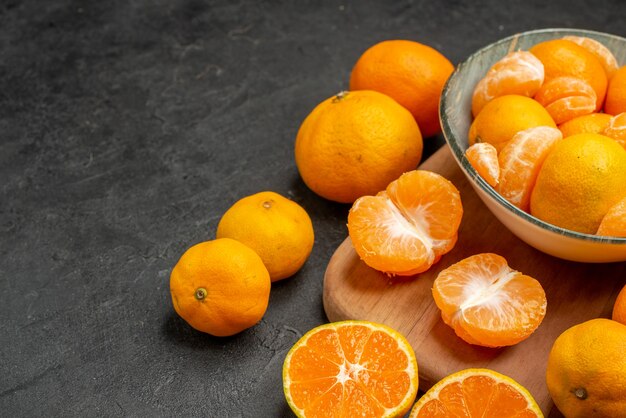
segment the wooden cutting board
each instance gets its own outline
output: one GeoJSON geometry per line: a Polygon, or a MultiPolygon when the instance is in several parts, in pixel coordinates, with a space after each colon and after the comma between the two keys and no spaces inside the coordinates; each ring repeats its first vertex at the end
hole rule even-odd
{"type": "Polygon", "coordinates": [[[546,363],[550,348],[558,335],[570,326],[595,317],[609,317],[618,292],[626,282],[626,263],[588,264],[565,261],[539,252],[514,236],[492,215],[475,193],[454,160],[448,147],[444,146],[419,168],[436,172],[451,180],[460,191],[464,209],[464,213],[456,247],[428,271],[404,282],[393,282],[385,275],[368,267],[359,259],[348,237],[338,248],[332,257],[325,273],[323,299],[325,312],[330,321],[352,319],[367,320],[386,324],[403,333],[414,348],[419,366],[419,389],[424,391],[445,376],[459,370],[472,367],[486,367],[503,373],[517,380],[531,392],[546,416],[561,416],[551,401],[545,382],[546,363]],[[526,340],[509,348],[491,349],[470,345],[457,337],[451,328],[444,324],[432,297],[431,288],[434,280],[440,271],[465,257],[482,252],[494,252],[505,257],[511,267],[539,280],[545,289],[548,303],[546,316],[540,327],[526,340]]]}

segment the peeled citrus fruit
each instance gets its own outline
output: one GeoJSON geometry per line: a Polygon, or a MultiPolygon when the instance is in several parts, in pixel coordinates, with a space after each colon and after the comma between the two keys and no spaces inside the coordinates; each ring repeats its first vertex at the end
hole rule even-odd
{"type": "Polygon", "coordinates": [[[452,183],[440,175],[429,171],[415,170],[404,174],[388,185],[386,189],[375,196],[365,196],[358,199],[351,208],[348,217],[348,231],[356,252],[368,266],[391,275],[409,276],[425,271],[454,247],[463,211],[459,192],[452,183]]]}
{"type": "Polygon", "coordinates": [[[498,186],[500,174],[500,169],[497,150],[494,146],[486,142],[478,142],[469,147],[466,151],[465,154],[472,166],[487,183],[493,187],[498,186]]]}
{"type": "Polygon", "coordinates": [[[305,334],[288,352],[283,364],[283,387],[286,399],[293,412],[299,417],[349,417],[356,416],[379,417],[399,417],[408,411],[416,396],[418,388],[418,366],[413,349],[401,334],[387,326],[365,321],[342,321],[318,326],[305,334]]]}
{"type": "Polygon", "coordinates": [[[626,325],[626,284],[621,290],[618,295],[616,300],[612,312],[612,320],[619,322],[622,324],[626,325]]]}
{"type": "Polygon", "coordinates": [[[517,343],[529,337],[541,323],[546,313],[546,296],[541,284],[536,280],[510,268],[504,258],[495,254],[485,253],[471,256],[452,265],[439,273],[434,282],[432,292],[436,304],[441,311],[443,321],[454,329],[457,335],[470,344],[492,347],[509,346],[517,343]]]}
{"type": "Polygon", "coordinates": [[[439,98],[443,90],[444,85],[454,68],[451,62],[439,52],[431,47],[414,41],[406,40],[389,40],[375,44],[364,52],[359,58],[351,72],[350,85],[350,90],[374,90],[388,95],[412,113],[424,137],[429,137],[439,132],[440,128],[438,112],[439,98]]]}
{"type": "Polygon", "coordinates": [[[609,208],[608,212],[603,217],[596,233],[598,235],[617,237],[626,237],[626,189],[625,192],[625,197],[609,208]]]}
{"type": "Polygon", "coordinates": [[[544,71],[543,64],[531,53],[527,51],[516,51],[508,54],[493,65],[482,79],[477,84],[474,90],[472,98],[472,113],[474,116],[478,115],[486,103],[497,97],[512,94],[533,97],[543,83],[544,79],[544,71]]]}
{"type": "Polygon", "coordinates": [[[415,169],[421,158],[423,146],[422,135],[412,115],[393,99],[379,92],[363,90],[361,91],[343,92],[320,103],[305,119],[298,132],[295,145],[295,158],[300,175],[307,186],[316,193],[327,199],[344,203],[351,203],[361,196],[376,193],[404,172],[415,169]]]}
{"type": "Polygon", "coordinates": [[[469,146],[477,142],[489,142],[499,151],[503,148],[506,143],[519,131],[536,126],[546,126],[557,127],[550,115],[543,106],[533,99],[518,95],[504,95],[496,98],[487,103],[471,124],[469,132],[469,146]]]}
{"type": "Polygon", "coordinates": [[[218,225],[216,238],[231,238],[239,241],[250,247],[260,256],[268,271],[273,282],[292,276],[301,268],[310,255],[314,242],[314,232],[310,218],[305,210],[295,202],[273,192],[266,191],[245,197],[239,200],[224,213],[218,225]]]}
{"type": "Polygon", "coordinates": [[[556,226],[588,234],[595,234],[603,217],[611,207],[623,197],[626,190],[626,150],[613,140],[605,136],[596,134],[579,134],[565,138],[554,145],[545,159],[537,178],[531,195],[530,213],[540,219],[556,226]]]}
{"type": "Polygon", "coordinates": [[[596,109],[596,104],[597,98],[596,93],[590,84],[583,79],[567,76],[562,76],[553,78],[545,82],[538,91],[534,98],[543,106],[544,106],[556,124],[562,124],[576,117],[593,113],[596,109]]]}
{"type": "Polygon", "coordinates": [[[609,137],[614,140],[619,144],[626,150],[626,112],[624,112],[611,117],[602,134],[609,137]]]}
{"type": "Polygon", "coordinates": [[[409,418],[543,418],[543,414],[531,394],[521,385],[512,378],[489,369],[465,369],[449,375],[437,383],[420,398],[411,411],[409,418]]]}
{"type": "Polygon", "coordinates": [[[181,257],[171,272],[170,287],[173,305],[177,313],[195,329],[217,336],[230,336],[251,327],[260,321],[268,306],[271,283],[269,274],[260,257],[251,249],[238,241],[227,238],[222,238],[197,244],[188,249],[181,257]]]}
{"type": "Polygon", "coordinates": [[[546,380],[549,392],[557,408],[568,418],[581,418],[598,417],[609,418],[626,416],[626,325],[605,318],[597,318],[573,326],[565,331],[555,340],[548,358],[546,380]]]}
{"type": "Polygon", "coordinates": [[[530,196],[543,161],[554,144],[563,137],[561,133],[557,128],[545,126],[531,128],[518,132],[504,147],[498,157],[501,172],[498,186],[496,190],[506,199],[514,205],[525,211],[529,211],[530,196]]]}

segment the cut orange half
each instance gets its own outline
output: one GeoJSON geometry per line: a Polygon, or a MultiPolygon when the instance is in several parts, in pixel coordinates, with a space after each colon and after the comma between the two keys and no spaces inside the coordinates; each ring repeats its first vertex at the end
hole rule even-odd
{"type": "Polygon", "coordinates": [[[459,191],[452,183],[440,175],[429,171],[415,170],[404,174],[388,185],[387,189],[374,196],[365,196],[358,199],[353,205],[348,216],[348,231],[354,247],[359,256],[368,266],[391,275],[409,276],[420,273],[428,269],[454,247],[463,211],[459,191]]]}
{"type": "Polygon", "coordinates": [[[286,399],[293,412],[299,417],[352,417],[356,416],[379,417],[398,417],[406,413],[415,400],[418,388],[418,367],[413,349],[403,336],[388,326],[365,321],[343,321],[319,326],[306,333],[289,351],[283,364],[283,386],[286,399]]]}
{"type": "Polygon", "coordinates": [[[543,414],[531,394],[521,385],[512,378],[489,369],[465,369],[447,376],[436,384],[417,401],[408,418],[543,418],[543,414]]]}
{"type": "Polygon", "coordinates": [[[542,321],[546,312],[546,296],[541,284],[536,280],[510,268],[504,258],[496,254],[484,253],[466,258],[440,272],[433,284],[432,290],[435,302],[441,311],[443,321],[454,329],[457,335],[470,344],[492,347],[510,346],[524,340],[532,334],[542,321]]]}

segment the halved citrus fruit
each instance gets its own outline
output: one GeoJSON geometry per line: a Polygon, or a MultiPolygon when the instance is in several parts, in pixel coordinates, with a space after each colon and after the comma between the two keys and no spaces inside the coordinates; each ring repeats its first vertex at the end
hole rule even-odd
{"type": "Polygon", "coordinates": [[[489,369],[465,369],[452,374],[441,380],[422,396],[414,406],[409,418],[502,418],[508,417],[523,418],[543,418],[543,414],[531,394],[521,385],[512,378],[489,369]]]}
{"type": "Polygon", "coordinates": [[[319,326],[306,333],[289,351],[283,364],[283,387],[287,402],[297,417],[351,417],[356,416],[379,417],[397,417],[406,413],[415,400],[418,388],[418,367],[413,349],[402,335],[388,326],[366,321],[342,321],[319,326]]]}
{"type": "Polygon", "coordinates": [[[380,192],[375,196],[363,196],[354,203],[348,215],[348,231],[354,247],[360,258],[369,266],[390,275],[410,276],[425,271],[429,268],[454,247],[463,211],[459,191],[453,184],[442,176],[433,172],[422,170],[415,170],[405,173],[387,186],[385,191],[380,192]]]}
{"type": "Polygon", "coordinates": [[[479,142],[472,145],[466,150],[465,155],[472,166],[487,183],[493,187],[495,187],[499,184],[500,168],[498,158],[498,151],[492,144],[485,142],[479,142]]]}
{"type": "Polygon", "coordinates": [[[558,140],[562,139],[562,135],[559,129],[548,126],[541,126],[520,131],[504,146],[499,155],[500,179],[496,190],[506,199],[514,205],[525,211],[529,210],[531,192],[542,164],[551,148],[558,140]]]}
{"type": "Polygon", "coordinates": [[[529,337],[541,323],[546,313],[546,296],[541,284],[535,279],[510,268],[503,257],[490,253],[484,253],[471,256],[452,265],[439,273],[433,284],[432,290],[435,302],[441,311],[443,321],[453,328],[457,335],[470,344],[492,347],[509,346],[517,343],[529,337]]]}

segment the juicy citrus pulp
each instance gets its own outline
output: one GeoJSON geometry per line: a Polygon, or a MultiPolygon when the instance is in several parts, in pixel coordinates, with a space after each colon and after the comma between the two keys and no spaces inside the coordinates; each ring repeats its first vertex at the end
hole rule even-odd
{"type": "Polygon", "coordinates": [[[510,268],[503,257],[490,253],[484,253],[471,256],[456,263],[440,272],[433,284],[432,292],[436,304],[441,311],[443,321],[454,329],[457,335],[470,344],[492,347],[507,346],[515,344],[529,337],[541,323],[546,313],[546,296],[541,284],[536,280],[510,268]]]}
{"type": "Polygon", "coordinates": [[[522,386],[512,378],[489,369],[465,369],[447,376],[436,384],[420,398],[413,408],[409,418],[532,418],[543,417],[542,413],[531,394],[522,386]]]}
{"type": "Polygon", "coordinates": [[[452,183],[440,175],[429,171],[415,170],[404,174],[388,185],[386,189],[375,196],[365,196],[358,199],[351,208],[348,217],[348,231],[356,252],[365,263],[375,269],[391,275],[407,276],[423,272],[439,260],[442,255],[450,251],[455,244],[463,210],[459,192],[452,183]]]}
{"type": "Polygon", "coordinates": [[[418,368],[413,349],[403,336],[388,326],[365,321],[344,321],[319,326],[306,333],[289,351],[283,364],[283,386],[286,399],[293,412],[300,417],[350,417],[357,416],[380,417],[396,417],[406,413],[415,399],[418,387],[418,368]]]}

